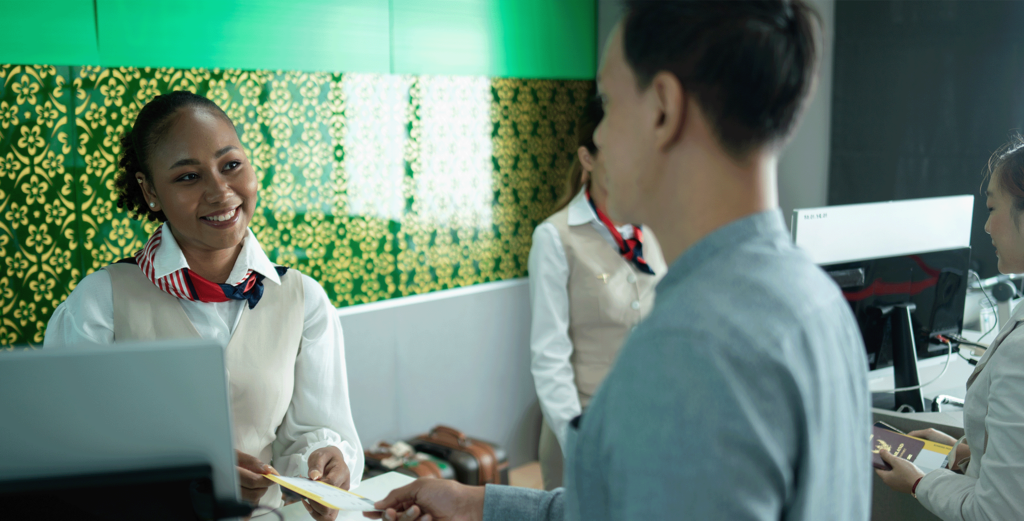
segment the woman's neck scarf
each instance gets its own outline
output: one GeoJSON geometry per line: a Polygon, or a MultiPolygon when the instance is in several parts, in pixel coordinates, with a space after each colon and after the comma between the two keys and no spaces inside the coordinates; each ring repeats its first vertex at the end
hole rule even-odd
{"type": "Polygon", "coordinates": [[[590,195],[588,187],[586,194],[587,199],[599,219],[605,226],[611,234],[619,248],[620,253],[626,260],[634,263],[641,272],[653,275],[655,274],[643,257],[642,229],[632,224],[634,233],[632,239],[624,239],[611,220],[595,204],[590,195]]]}
{"type": "MultiPolygon", "coordinates": [[[[209,302],[225,302],[229,300],[247,300],[250,309],[254,308],[262,297],[264,288],[262,282],[265,276],[248,268],[243,278],[235,283],[221,284],[211,282],[186,268],[182,268],[162,277],[156,277],[154,263],[156,253],[162,241],[163,227],[160,227],[150,238],[143,249],[136,253],[134,258],[125,259],[119,262],[129,262],[137,264],[148,279],[161,290],[174,297],[190,301],[209,302]]],[[[279,276],[284,274],[288,268],[284,267],[275,267],[279,276]]]]}

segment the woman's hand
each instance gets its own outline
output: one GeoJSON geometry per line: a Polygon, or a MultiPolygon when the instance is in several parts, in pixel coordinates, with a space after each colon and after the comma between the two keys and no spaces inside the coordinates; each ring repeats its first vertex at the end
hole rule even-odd
{"type": "Polygon", "coordinates": [[[242,499],[255,506],[273,483],[263,475],[268,474],[280,475],[273,467],[246,453],[236,450],[237,466],[241,488],[242,499]]]}
{"type": "Polygon", "coordinates": [[[957,440],[950,436],[942,432],[932,428],[919,430],[908,432],[907,435],[928,440],[933,442],[951,446],[955,444],[957,440]]]}
{"type": "MultiPolygon", "coordinates": [[[[309,479],[326,483],[346,490],[350,488],[351,475],[340,449],[334,446],[328,446],[316,450],[308,457],[309,479]]],[[[337,517],[338,511],[304,498],[302,502],[308,513],[315,519],[319,521],[332,521],[337,517]]]]}
{"type": "Polygon", "coordinates": [[[953,463],[950,467],[950,469],[956,472],[965,473],[967,468],[960,468],[959,463],[965,459],[971,457],[970,448],[965,441],[958,446],[953,463]]]}
{"type": "Polygon", "coordinates": [[[338,514],[338,510],[332,509],[309,499],[303,498],[301,501],[306,510],[313,519],[317,521],[334,521],[338,514]]]}
{"type": "MultiPolygon", "coordinates": [[[[927,429],[911,431],[908,435],[951,446],[955,445],[957,440],[946,434],[931,428],[927,429]]],[[[959,444],[950,469],[962,473],[966,469],[960,469],[958,465],[960,461],[971,456],[970,449],[966,442],[959,444]]]]}
{"type": "Polygon", "coordinates": [[[895,491],[910,494],[915,483],[926,475],[913,463],[901,458],[897,458],[887,451],[885,450],[879,452],[881,459],[892,467],[892,470],[874,469],[883,482],[888,486],[895,491]]]}

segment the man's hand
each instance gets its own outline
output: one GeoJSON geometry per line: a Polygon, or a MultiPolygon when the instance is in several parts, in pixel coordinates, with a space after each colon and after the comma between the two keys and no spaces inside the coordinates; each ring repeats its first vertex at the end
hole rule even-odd
{"type": "Polygon", "coordinates": [[[272,474],[278,475],[277,471],[271,466],[248,454],[236,450],[237,466],[241,488],[242,499],[255,506],[273,483],[263,475],[272,474]]]}
{"type": "Polygon", "coordinates": [[[892,467],[892,470],[887,471],[880,469],[874,469],[883,482],[888,486],[895,491],[910,494],[914,483],[925,475],[915,464],[902,458],[898,458],[887,451],[884,450],[879,452],[881,459],[892,467]]]}
{"type": "MultiPolygon", "coordinates": [[[[375,504],[376,508],[384,510],[383,519],[390,521],[482,521],[485,491],[484,487],[472,487],[448,480],[432,479],[421,479],[393,491],[384,499],[375,504]]],[[[365,513],[365,516],[376,519],[382,517],[381,512],[365,513]]]]}
{"type": "MultiPolygon", "coordinates": [[[[351,479],[350,472],[340,450],[335,445],[318,449],[311,454],[307,461],[309,470],[308,475],[309,479],[326,483],[346,490],[350,488],[351,479]]],[[[301,501],[308,512],[316,521],[332,521],[338,516],[338,511],[327,507],[311,500],[305,499],[301,501]]]]}

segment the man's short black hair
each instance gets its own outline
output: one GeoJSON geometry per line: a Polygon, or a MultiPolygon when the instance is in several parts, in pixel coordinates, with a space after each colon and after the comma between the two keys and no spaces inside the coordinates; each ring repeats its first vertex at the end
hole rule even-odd
{"type": "Polygon", "coordinates": [[[734,157],[743,158],[750,151],[765,145],[775,146],[784,142],[793,129],[815,82],[821,22],[816,12],[800,0],[629,0],[622,34],[626,60],[637,78],[639,88],[646,89],[658,72],[669,71],[677,77],[686,93],[694,97],[725,150],[734,157]]]}

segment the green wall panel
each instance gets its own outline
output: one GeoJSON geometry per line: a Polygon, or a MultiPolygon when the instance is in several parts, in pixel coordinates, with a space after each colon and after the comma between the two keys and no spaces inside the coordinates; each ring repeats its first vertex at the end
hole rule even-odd
{"type": "Polygon", "coordinates": [[[564,79],[593,79],[596,69],[596,0],[96,0],[94,12],[92,0],[0,0],[3,29],[0,33],[0,63],[194,68],[222,68],[460,75],[564,79]]]}
{"type": "Polygon", "coordinates": [[[188,67],[320,71],[388,72],[390,68],[388,0],[97,0],[100,36],[100,65],[108,66],[188,67]]]}
{"type": "Polygon", "coordinates": [[[68,67],[50,67],[0,66],[0,209],[0,317],[0,345],[18,342],[38,342],[49,316],[82,275],[80,209],[81,181],[75,168],[74,150],[75,116],[68,67]]]}
{"type": "Polygon", "coordinates": [[[393,0],[392,18],[393,72],[416,74],[462,74],[513,77],[576,79],[593,79],[596,73],[596,1],[590,0],[393,0]]]}
{"type": "Polygon", "coordinates": [[[0,63],[37,63],[63,65],[99,64],[93,5],[92,0],[0,0],[0,63]]]}
{"type": "Polygon", "coordinates": [[[135,220],[114,205],[113,181],[120,152],[119,140],[144,104],[155,95],[177,89],[196,91],[215,101],[233,119],[260,181],[260,198],[251,227],[272,260],[298,269],[319,281],[337,307],[524,276],[534,226],[549,214],[574,151],[575,124],[593,81],[471,77],[205,69],[73,67],[0,65],[0,346],[42,342],[49,315],[84,276],[140,249],[156,224],[135,220]]]}

